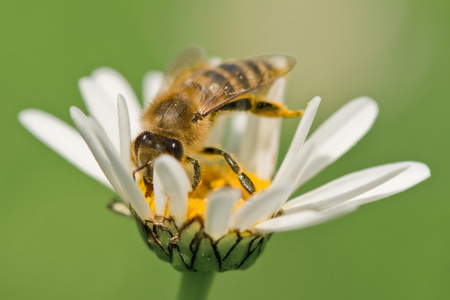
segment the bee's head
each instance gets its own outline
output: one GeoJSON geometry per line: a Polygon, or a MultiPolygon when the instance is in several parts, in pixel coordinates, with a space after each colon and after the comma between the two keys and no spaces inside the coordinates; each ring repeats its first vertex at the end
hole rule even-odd
{"type": "Polygon", "coordinates": [[[184,154],[183,146],[178,140],[162,136],[146,131],[140,134],[134,141],[134,148],[132,149],[138,167],[133,172],[133,176],[137,172],[142,170],[144,182],[147,186],[153,183],[153,163],[155,158],[161,154],[168,154],[181,161],[184,154]]]}

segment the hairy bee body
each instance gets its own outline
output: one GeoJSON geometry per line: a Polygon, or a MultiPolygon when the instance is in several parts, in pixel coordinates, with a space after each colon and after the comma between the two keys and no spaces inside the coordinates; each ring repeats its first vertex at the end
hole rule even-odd
{"type": "Polygon", "coordinates": [[[176,87],[178,88],[172,88],[158,95],[146,109],[141,119],[142,128],[146,131],[152,132],[162,136],[166,136],[180,141],[184,147],[186,153],[190,153],[200,150],[204,142],[207,137],[212,124],[210,120],[210,116],[196,122],[192,121],[193,116],[198,110],[199,105],[198,100],[199,93],[189,88],[176,87]]]}
{"type": "MultiPolygon", "coordinates": [[[[230,61],[213,67],[199,59],[199,53],[195,52],[195,59],[190,58],[189,64],[179,59],[176,67],[170,66],[163,88],[145,110],[142,116],[141,121],[143,131],[135,140],[132,145],[131,156],[137,168],[134,172],[143,170],[143,175],[147,185],[152,183],[153,171],[152,162],[159,155],[164,153],[172,155],[182,162],[187,158],[193,163],[197,173],[201,171],[197,161],[189,156],[202,151],[204,145],[214,121],[214,116],[222,111],[243,110],[258,113],[260,108],[270,111],[279,111],[267,116],[290,117],[285,113],[290,111],[284,110],[278,105],[270,102],[255,100],[255,94],[289,72],[295,64],[295,59],[289,56],[282,55],[262,56],[249,59],[230,61]]],[[[236,173],[241,169],[233,166],[238,164],[230,158],[232,162],[227,161],[236,173]]],[[[226,158],[228,154],[220,150],[216,151],[208,152],[222,155],[226,158]]]]}

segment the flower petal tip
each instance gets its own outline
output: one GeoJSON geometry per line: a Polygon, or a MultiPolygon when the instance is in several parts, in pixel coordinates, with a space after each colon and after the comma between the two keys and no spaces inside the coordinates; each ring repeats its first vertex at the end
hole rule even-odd
{"type": "Polygon", "coordinates": [[[313,103],[317,105],[320,104],[321,100],[321,97],[320,96],[316,96],[307,104],[310,105],[313,103]]]}
{"type": "Polygon", "coordinates": [[[102,67],[96,68],[91,74],[91,76],[96,77],[113,76],[120,75],[118,76],[123,77],[117,71],[109,67],[104,66],[102,67]]]}
{"type": "Polygon", "coordinates": [[[41,111],[34,109],[26,109],[19,112],[18,117],[19,122],[26,128],[28,129],[30,127],[28,127],[34,118],[35,115],[41,112],[41,111]]]}
{"type": "Polygon", "coordinates": [[[355,102],[363,103],[368,106],[373,108],[377,113],[378,115],[379,109],[378,103],[375,100],[370,97],[366,96],[360,96],[360,97],[353,99],[355,100],[350,101],[350,103],[355,102]]]}
{"type": "Polygon", "coordinates": [[[235,204],[242,196],[242,191],[232,188],[225,187],[215,191],[213,191],[208,194],[206,198],[208,199],[207,206],[205,222],[205,232],[213,238],[217,240],[218,239],[227,233],[230,221],[230,217],[232,209],[235,204]]]}
{"type": "Polygon", "coordinates": [[[419,162],[411,162],[411,166],[417,169],[417,173],[418,172],[422,175],[423,179],[424,180],[429,179],[427,178],[431,177],[431,171],[429,167],[425,163],[419,162]]]}
{"type": "Polygon", "coordinates": [[[357,205],[348,204],[337,207],[334,207],[320,212],[312,210],[307,210],[285,215],[270,219],[255,226],[254,229],[262,233],[271,233],[288,231],[301,229],[317,225],[337,218],[355,211],[358,207],[357,205]]]}
{"type": "Polygon", "coordinates": [[[71,117],[75,124],[77,122],[74,120],[79,120],[81,118],[87,118],[85,114],[79,108],[75,106],[71,106],[69,110],[70,114],[71,117]]]}
{"type": "Polygon", "coordinates": [[[117,98],[118,103],[120,101],[127,103],[126,102],[125,96],[120,93],[118,93],[117,98]]]}

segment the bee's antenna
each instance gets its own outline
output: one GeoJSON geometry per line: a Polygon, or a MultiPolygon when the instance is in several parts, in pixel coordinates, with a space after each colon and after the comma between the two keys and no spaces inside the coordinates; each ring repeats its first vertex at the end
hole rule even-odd
{"type": "Polygon", "coordinates": [[[135,175],[138,172],[142,170],[151,166],[152,162],[153,161],[148,161],[147,163],[141,166],[140,166],[132,171],[132,175],[134,180],[136,180],[135,175]]]}

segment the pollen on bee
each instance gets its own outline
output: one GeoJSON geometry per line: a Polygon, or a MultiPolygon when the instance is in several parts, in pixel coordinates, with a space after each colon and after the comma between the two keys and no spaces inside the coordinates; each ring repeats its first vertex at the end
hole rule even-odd
{"type": "MultiPolygon", "coordinates": [[[[203,220],[205,219],[206,206],[207,200],[207,194],[212,191],[226,186],[235,188],[241,190],[243,196],[235,205],[234,210],[236,210],[245,203],[246,199],[250,197],[250,195],[242,186],[236,175],[227,165],[213,161],[214,162],[202,164],[202,181],[198,187],[188,195],[188,205],[187,220],[190,220],[199,217],[203,220]]],[[[262,190],[270,185],[270,181],[262,180],[255,175],[247,171],[246,173],[252,181],[255,187],[256,191],[262,190]]],[[[155,207],[154,194],[152,193],[146,199],[154,216],[155,214],[155,207]]],[[[145,196],[147,189],[142,179],[138,180],[139,187],[145,196]]],[[[169,212],[166,207],[165,215],[170,216],[169,212]]]]}

